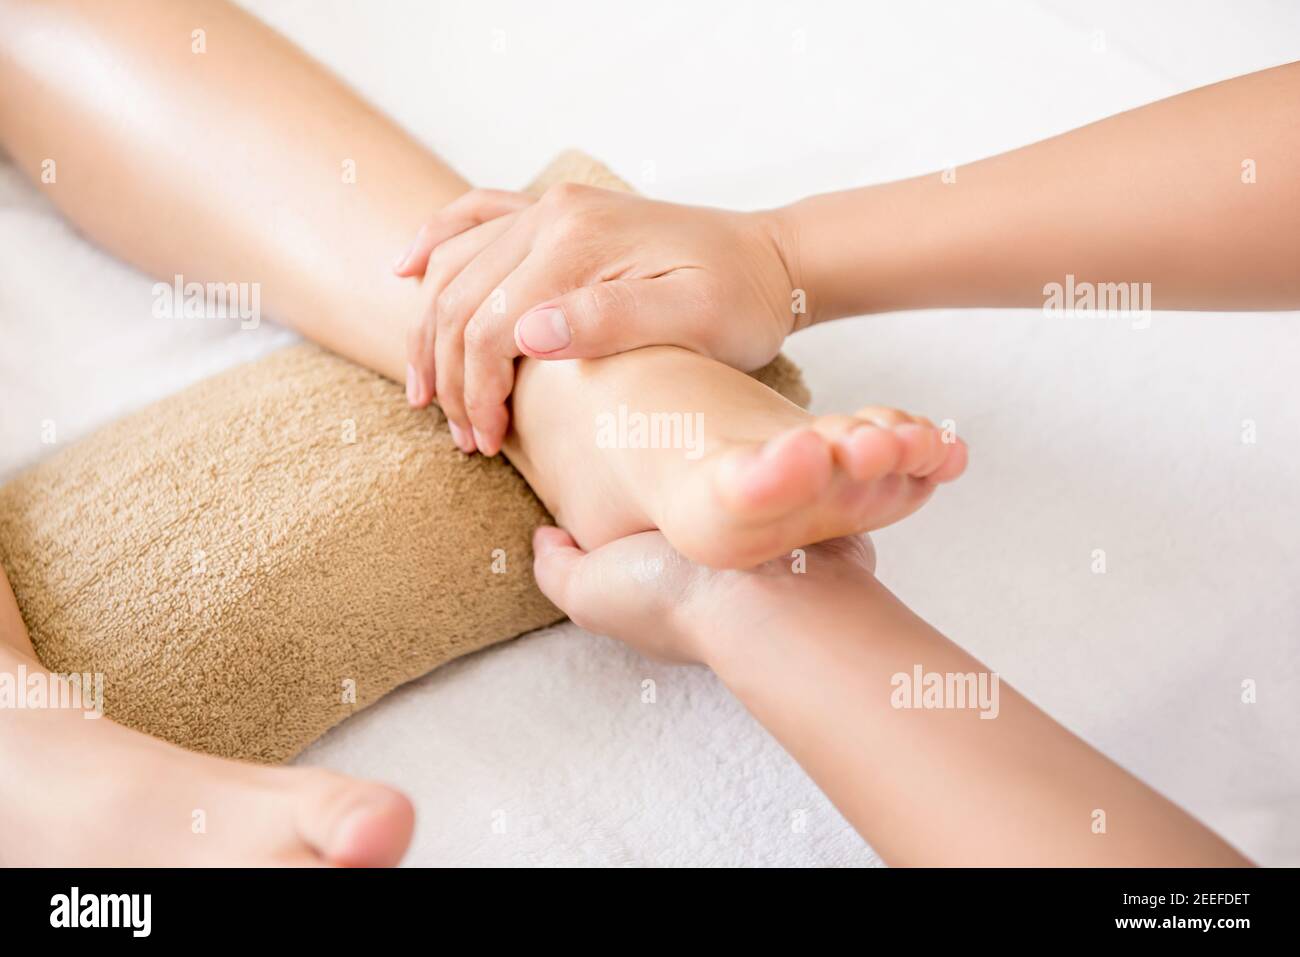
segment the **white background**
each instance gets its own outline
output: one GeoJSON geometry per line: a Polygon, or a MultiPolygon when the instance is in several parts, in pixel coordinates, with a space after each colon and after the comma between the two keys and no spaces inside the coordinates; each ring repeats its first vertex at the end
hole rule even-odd
{"type": "MultiPolygon", "coordinates": [[[[1295,314],[1160,314],[1141,331],[1128,320],[1065,320],[1004,311],[909,313],[842,322],[797,335],[787,349],[804,367],[818,411],[885,403],[956,421],[973,450],[970,472],[913,519],[876,535],[882,578],[907,602],[1060,720],[1266,863],[1300,864],[1300,599],[1296,592],[1300,527],[1300,337],[1295,314]],[[1240,703],[1241,681],[1258,682],[1258,704],[1240,703]],[[1091,572],[1093,549],[1106,550],[1108,573],[1091,572]],[[1243,419],[1257,423],[1258,442],[1241,443],[1243,419]]],[[[559,150],[577,146],[600,157],[641,190],[663,198],[748,208],[964,163],[1202,84],[1300,58],[1300,5],[1280,2],[718,3],[265,2],[246,4],[332,67],[478,185],[519,187],[559,150]]],[[[303,760],[395,782],[411,793],[421,813],[411,863],[868,864],[876,859],[800,771],[705,671],[647,663],[608,640],[565,625],[471,657],[410,685],[325,737],[303,760]],[[641,680],[657,681],[658,703],[641,704],[641,680]]],[[[167,330],[141,320],[150,281],[84,243],[8,165],[0,165],[0,478],[41,456],[40,421],[55,418],[65,441],[200,377],[289,341],[283,331],[167,330]]]]}

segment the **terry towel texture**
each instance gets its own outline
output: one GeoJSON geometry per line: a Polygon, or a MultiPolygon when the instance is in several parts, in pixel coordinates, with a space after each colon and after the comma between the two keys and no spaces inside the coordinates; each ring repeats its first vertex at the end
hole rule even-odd
{"type": "MultiPolygon", "coordinates": [[[[103,674],[105,714],[123,724],[198,751],[269,762],[286,760],[338,722],[402,684],[456,657],[563,618],[532,582],[530,535],[549,516],[518,473],[502,459],[466,458],[454,448],[439,410],[409,410],[401,387],[315,346],[299,345],[223,373],[126,418],[29,470],[0,490],[0,556],[40,659],[51,671],[103,674]]],[[[565,153],[530,187],[537,192],[562,179],[627,190],[607,168],[579,153],[565,153]]],[[[804,405],[808,397],[796,367],[780,356],[756,377],[804,405]]]]}

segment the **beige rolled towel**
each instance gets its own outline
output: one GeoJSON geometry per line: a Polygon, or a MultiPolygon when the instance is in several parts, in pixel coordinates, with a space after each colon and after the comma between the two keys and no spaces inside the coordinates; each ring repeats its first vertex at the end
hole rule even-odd
{"type": "MultiPolygon", "coordinates": [[[[0,556],[41,661],[54,672],[103,674],[105,713],[116,721],[195,750],[267,762],[287,760],[336,723],[448,660],[563,618],[536,589],[531,572],[531,533],[549,516],[518,473],[501,458],[467,457],[455,450],[439,410],[410,410],[399,385],[311,345],[299,345],[219,375],[117,422],[26,472],[0,490],[0,556]]],[[[581,153],[565,153],[536,181],[534,191],[561,180],[627,189],[610,171],[581,153]]],[[[782,357],[755,375],[798,403],[808,400],[796,367],[782,357]]]]}

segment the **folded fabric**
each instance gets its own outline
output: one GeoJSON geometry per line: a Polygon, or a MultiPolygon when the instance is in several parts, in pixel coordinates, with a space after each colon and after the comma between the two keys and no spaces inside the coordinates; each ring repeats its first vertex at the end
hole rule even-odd
{"type": "MultiPolygon", "coordinates": [[[[502,458],[465,457],[454,447],[438,409],[415,411],[405,404],[402,387],[313,345],[298,345],[221,374],[133,414],[31,469],[0,489],[0,555],[39,657],[52,672],[102,674],[105,714],[123,724],[198,751],[268,762],[287,760],[332,726],[398,686],[451,659],[563,618],[536,589],[531,571],[530,533],[549,516],[519,474],[502,458]]],[[[565,153],[530,187],[537,191],[563,180],[627,189],[610,171],[581,153],[565,153]]],[[[781,357],[755,375],[796,402],[808,400],[796,367],[781,357]]]]}

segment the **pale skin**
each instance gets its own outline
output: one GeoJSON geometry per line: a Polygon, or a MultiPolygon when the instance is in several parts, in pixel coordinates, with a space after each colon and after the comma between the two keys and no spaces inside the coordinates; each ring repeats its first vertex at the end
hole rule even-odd
{"type": "Polygon", "coordinates": [[[1300,63],[1293,63],[1188,92],[980,162],[907,180],[811,197],[778,209],[746,212],[677,205],[593,188],[571,187],[541,200],[501,190],[476,190],[432,215],[394,266],[400,276],[426,275],[427,301],[408,333],[412,404],[439,400],[466,450],[496,451],[507,426],[515,356],[555,359],[599,356],[652,344],[680,345],[744,369],[758,367],[776,353],[786,335],[812,323],[883,311],[945,307],[1043,307],[1045,285],[1064,282],[1067,274],[1089,283],[1150,283],[1153,308],[1177,310],[1300,309],[1300,127],[1294,120],[1300,96],[1300,63]],[[503,312],[484,304],[496,289],[503,312]]]}
{"type": "MultiPolygon", "coordinates": [[[[49,195],[91,238],[154,275],[259,281],[267,311],[321,343],[396,380],[405,379],[407,326],[437,292],[385,274],[385,254],[418,227],[417,208],[448,206],[469,189],[466,182],[260,22],[219,3],[4,2],[0,6],[0,138],[17,163],[36,178],[44,157],[59,157],[60,179],[49,195]],[[355,160],[359,182],[344,186],[338,176],[343,159],[355,160]],[[208,52],[191,53],[191,30],[206,30],[208,52]],[[213,150],[213,130],[232,148],[213,150]]],[[[521,363],[513,401],[514,423],[501,446],[569,532],[541,532],[538,571],[541,586],[583,621],[637,642],[635,603],[661,608],[663,578],[594,609],[579,584],[607,576],[612,588],[640,561],[669,561],[692,570],[704,593],[749,596],[736,582],[773,583],[766,562],[795,545],[855,532],[901,518],[965,466],[965,447],[907,414],[872,406],[855,416],[813,418],[719,362],[676,348],[656,348],[593,361],[521,363]],[[677,450],[602,450],[572,441],[573,424],[621,402],[646,410],[692,407],[706,416],[707,454],[690,461],[677,450]],[[709,572],[681,554],[712,565],[757,571],[709,572]]],[[[388,787],[300,769],[264,769],[184,752],[118,726],[58,711],[0,713],[0,779],[22,784],[0,790],[3,863],[137,864],[198,863],[389,864],[401,857],[413,825],[410,803],[388,787]],[[207,812],[207,837],[191,832],[193,809],[207,812]]],[[[780,606],[751,654],[698,653],[716,668],[865,833],[870,813],[914,797],[903,782],[872,772],[889,752],[864,756],[854,746],[866,722],[889,719],[863,697],[891,657],[873,658],[865,636],[887,649],[927,633],[877,586],[862,564],[841,576],[808,578],[846,593],[807,592],[800,607],[777,584],[769,597],[780,606]],[[779,618],[802,608],[818,626],[808,653],[779,618]],[[845,614],[869,625],[850,636],[845,614]]],[[[1232,852],[1191,820],[1040,715],[1040,720],[1011,722],[992,747],[1015,751],[1018,730],[1112,784],[1103,794],[1131,821],[1164,821],[1152,842],[1130,850],[1132,831],[1110,845],[1115,862],[1166,852],[1165,862],[1179,862],[1185,844],[1198,863],[1225,861],[1232,852]]],[[[8,584],[0,589],[0,668],[37,665],[8,584]]],[[[976,739],[952,737],[957,718],[896,726],[942,757],[976,739]]],[[[943,848],[925,843],[914,824],[900,830],[897,844],[872,834],[887,861],[929,860],[943,848]]],[[[946,832],[961,830],[964,812],[943,799],[950,785],[927,798],[946,832]]],[[[1035,827],[1076,827],[1073,818],[1048,801],[1035,827]]],[[[996,816],[991,774],[974,781],[981,806],[996,816]]],[[[1021,816],[1005,806],[993,827],[1014,831],[1021,816]]],[[[936,655],[934,668],[969,663],[953,649],[936,655]]]]}
{"type": "MultiPolygon", "coordinates": [[[[0,145],[39,184],[44,160],[57,160],[57,179],[41,187],[88,237],[155,277],[260,282],[265,310],[323,345],[400,382],[406,376],[405,332],[427,292],[390,274],[391,250],[417,228],[423,208],[451,203],[469,189],[468,183],[262,22],[217,0],[139,0],[109,5],[90,0],[0,0],[0,145]],[[204,29],[205,52],[194,53],[193,30],[204,29]],[[355,183],[341,176],[345,159],[355,164],[355,183]]],[[[939,484],[957,477],[967,461],[964,443],[946,442],[930,422],[881,406],[817,419],[722,363],[681,349],[661,348],[594,361],[524,364],[514,402],[516,423],[503,448],[550,509],[586,548],[659,527],[681,551],[716,566],[756,565],[795,545],[887,524],[920,507],[939,484]],[[703,456],[689,459],[680,449],[600,449],[595,440],[595,416],[620,404],[634,410],[699,412],[705,422],[703,456]],[[575,423],[592,423],[587,443],[573,441],[575,423]]],[[[29,789],[0,789],[0,862],[8,864],[393,864],[401,857],[414,826],[410,802],[389,788],[314,771],[260,768],[185,752],[111,723],[55,710],[0,712],[0,780],[23,781],[29,789]],[[195,809],[206,813],[206,834],[191,829],[195,809]],[[73,774],[94,761],[116,773],[73,774]]],[[[4,670],[36,662],[7,581],[1,590],[4,670]]]]}
{"type": "Polygon", "coordinates": [[[902,866],[1241,866],[1251,863],[1212,831],[1066,730],[1001,680],[995,718],[983,719],[976,708],[906,709],[895,707],[891,677],[920,665],[928,672],[966,674],[988,669],[916,616],[874,577],[874,553],[867,539],[841,539],[808,549],[803,572],[794,575],[788,558],[745,571],[710,570],[680,557],[658,532],[636,534],[586,554],[559,528],[542,528],[534,536],[535,572],[543,591],[581,625],[621,639],[651,657],[708,665],[803,767],[887,864],[902,866]]]}

